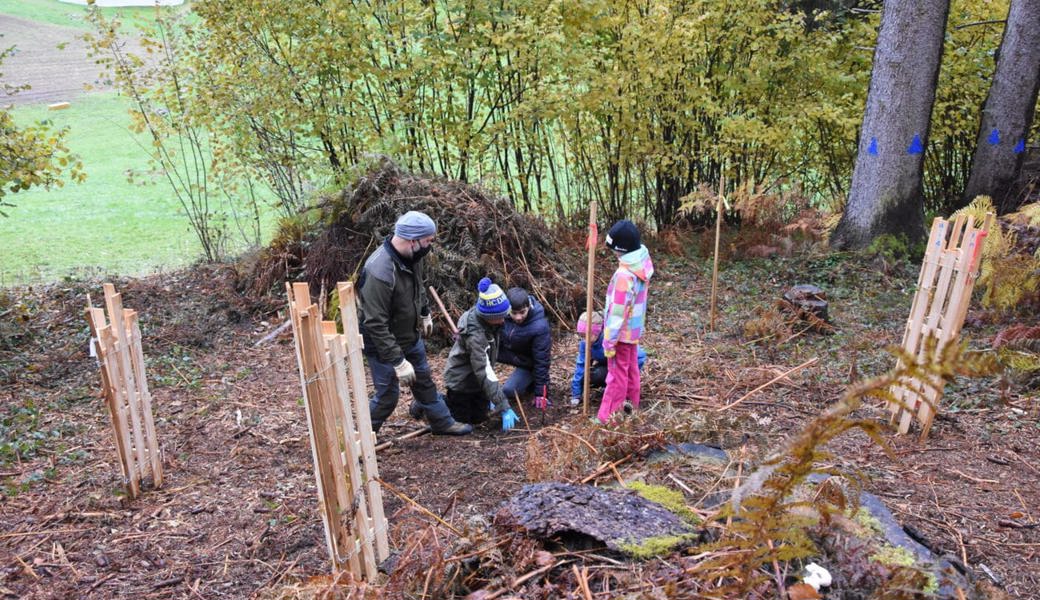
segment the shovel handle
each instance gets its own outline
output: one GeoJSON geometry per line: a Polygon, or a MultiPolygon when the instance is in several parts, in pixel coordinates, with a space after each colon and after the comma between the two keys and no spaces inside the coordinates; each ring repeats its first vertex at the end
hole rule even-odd
{"type": "Polygon", "coordinates": [[[436,290],[433,286],[429,286],[428,289],[429,293],[436,303],[449,326],[454,336],[458,336],[458,330],[454,322],[440,298],[436,290]]]}

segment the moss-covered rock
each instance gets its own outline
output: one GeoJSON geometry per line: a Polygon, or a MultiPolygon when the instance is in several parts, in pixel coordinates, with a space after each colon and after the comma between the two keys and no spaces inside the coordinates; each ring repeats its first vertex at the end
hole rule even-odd
{"type": "Polygon", "coordinates": [[[697,541],[699,534],[692,533],[690,534],[659,536],[641,539],[637,542],[622,542],[618,544],[620,549],[634,558],[640,560],[645,560],[666,555],[681,545],[697,541]]]}
{"type": "Polygon", "coordinates": [[[626,486],[644,498],[661,505],[690,524],[697,525],[701,523],[701,518],[686,505],[684,496],[680,492],[667,487],[647,484],[643,482],[631,482],[626,486]]]}

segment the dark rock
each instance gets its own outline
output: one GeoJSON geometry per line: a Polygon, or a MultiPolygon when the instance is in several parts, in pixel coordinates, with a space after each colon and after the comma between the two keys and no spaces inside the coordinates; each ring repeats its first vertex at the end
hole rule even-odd
{"type": "Polygon", "coordinates": [[[527,485],[499,508],[494,520],[497,526],[523,528],[529,536],[541,538],[554,538],[570,547],[581,544],[604,545],[614,551],[625,552],[623,545],[641,545],[652,538],[697,534],[696,530],[673,513],[631,491],[623,490],[604,490],[594,487],[550,482],[527,485]]]}
{"type": "Polygon", "coordinates": [[[652,464],[659,461],[679,454],[694,459],[694,462],[705,464],[715,465],[719,464],[724,465],[729,462],[728,454],[723,450],[719,448],[701,444],[687,443],[669,445],[660,450],[652,453],[647,457],[648,462],[652,464]]]}

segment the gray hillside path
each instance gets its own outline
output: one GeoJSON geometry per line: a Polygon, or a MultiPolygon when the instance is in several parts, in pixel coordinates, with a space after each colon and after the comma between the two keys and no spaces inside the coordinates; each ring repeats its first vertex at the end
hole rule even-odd
{"type": "MultiPolygon", "coordinates": [[[[10,96],[0,88],[0,105],[24,105],[70,101],[87,92],[86,85],[93,86],[95,91],[113,89],[109,83],[100,80],[101,69],[87,54],[87,45],[81,38],[85,30],[30,21],[7,15],[0,14],[0,47],[7,48],[15,45],[17,50],[0,65],[0,83],[13,86],[28,84],[32,87],[10,96]],[[64,49],[59,49],[60,44],[65,44],[64,49]]],[[[134,40],[133,48],[139,47],[134,40]]]]}

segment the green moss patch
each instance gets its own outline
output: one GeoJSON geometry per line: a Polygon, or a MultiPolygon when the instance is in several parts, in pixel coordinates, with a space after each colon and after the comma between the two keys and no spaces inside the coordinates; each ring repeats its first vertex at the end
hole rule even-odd
{"type": "Polygon", "coordinates": [[[667,487],[647,484],[643,482],[632,482],[625,485],[647,500],[657,503],[678,516],[688,523],[696,525],[701,523],[699,516],[687,507],[682,493],[667,487]]]}

